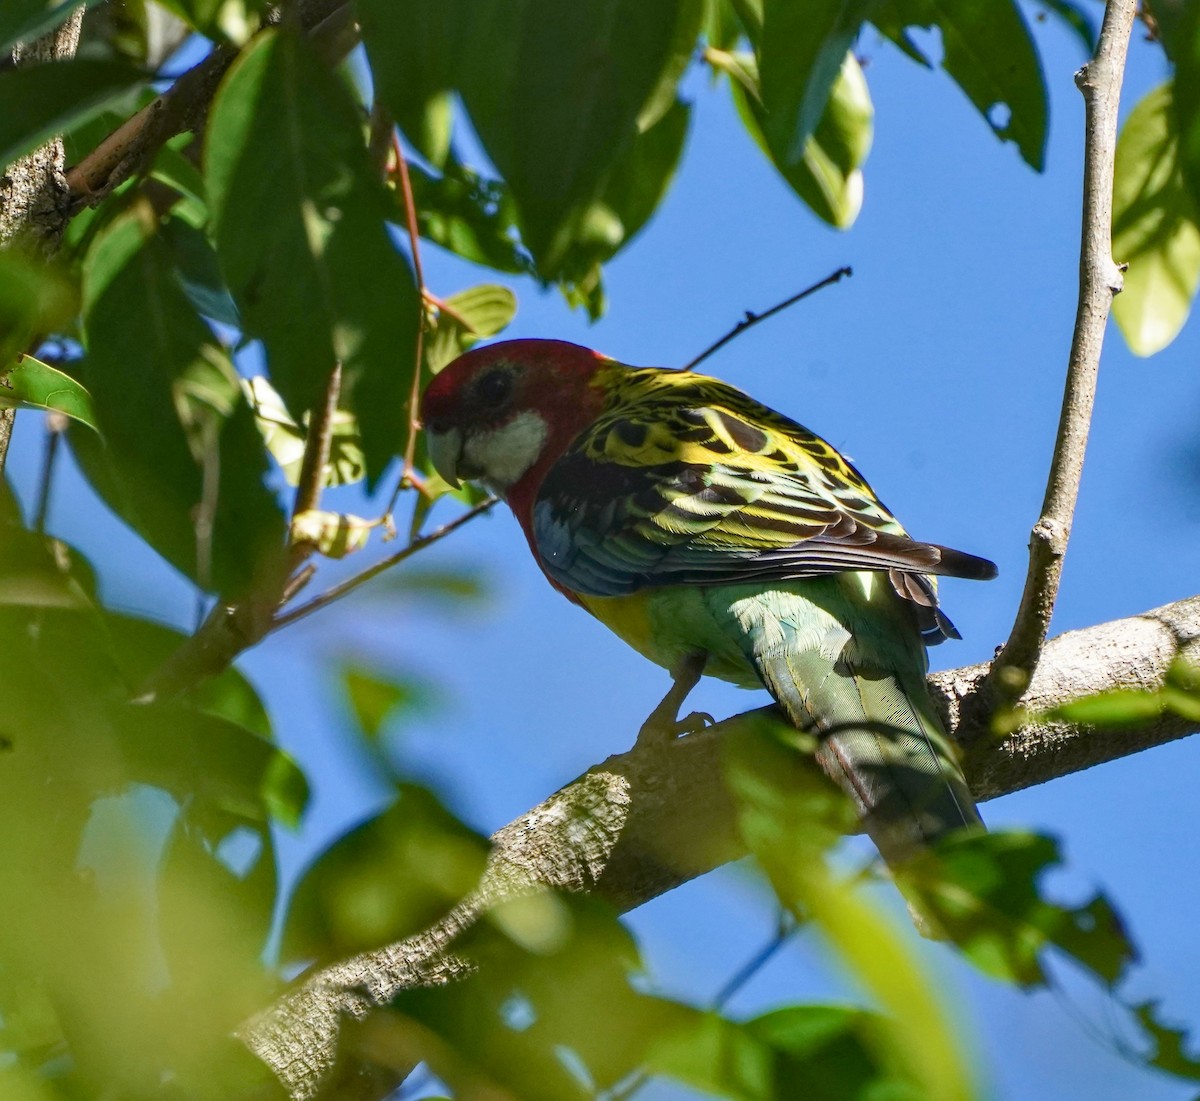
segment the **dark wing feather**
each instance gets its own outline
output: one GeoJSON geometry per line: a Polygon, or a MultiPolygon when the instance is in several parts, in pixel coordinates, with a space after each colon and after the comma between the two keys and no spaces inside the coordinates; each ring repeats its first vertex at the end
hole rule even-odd
{"type": "Polygon", "coordinates": [[[623,392],[548,472],[533,507],[533,535],[546,572],[565,588],[588,595],[616,596],[650,586],[789,580],[860,569],[887,571],[897,592],[922,610],[932,629],[953,629],[937,611],[930,573],[982,578],[993,576],[996,568],[984,559],[911,539],[854,468],[823,440],[723,383],[686,373],[631,371],[623,392]]]}

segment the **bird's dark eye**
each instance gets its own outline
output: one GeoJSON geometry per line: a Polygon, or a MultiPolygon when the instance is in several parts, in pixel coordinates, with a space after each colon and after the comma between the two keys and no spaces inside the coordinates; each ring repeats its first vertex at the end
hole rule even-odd
{"type": "Polygon", "coordinates": [[[512,375],[508,370],[493,370],[480,377],[476,386],[476,397],[484,405],[490,407],[497,407],[504,403],[511,394],[513,382],[512,375]]]}

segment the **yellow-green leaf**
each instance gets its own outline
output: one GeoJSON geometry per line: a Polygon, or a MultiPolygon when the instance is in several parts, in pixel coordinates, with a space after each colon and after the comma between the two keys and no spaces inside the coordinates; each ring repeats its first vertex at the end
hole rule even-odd
{"type": "Polygon", "coordinates": [[[1177,139],[1171,123],[1172,87],[1167,82],[1142,99],[1127,118],[1118,141],[1114,181],[1113,254],[1116,261],[1128,264],[1123,291],[1114,301],[1114,316],[1131,350],[1139,356],[1148,356],[1170,345],[1186,321],[1200,280],[1200,230],[1196,222],[1196,211],[1180,171],[1177,139]]]}

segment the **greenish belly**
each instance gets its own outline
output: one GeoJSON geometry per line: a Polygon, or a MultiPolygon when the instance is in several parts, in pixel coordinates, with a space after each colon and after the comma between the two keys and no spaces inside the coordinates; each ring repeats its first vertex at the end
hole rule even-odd
{"type": "MultiPolygon", "coordinates": [[[[650,660],[670,670],[696,651],[710,655],[705,673],[749,689],[763,686],[748,655],[752,643],[760,653],[779,646],[791,651],[820,650],[833,660],[845,656],[842,649],[861,640],[870,651],[876,642],[892,650],[899,602],[880,573],[855,572],[766,586],[759,584],[651,588],[623,597],[580,597],[586,608],[627,643],[650,660]]],[[[913,660],[923,662],[923,652],[915,636],[913,660]]]]}

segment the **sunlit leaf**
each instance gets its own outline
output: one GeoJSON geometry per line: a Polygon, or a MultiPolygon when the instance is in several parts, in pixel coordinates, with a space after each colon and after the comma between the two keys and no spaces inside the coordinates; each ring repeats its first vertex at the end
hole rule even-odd
{"type": "Polygon", "coordinates": [[[822,219],[842,229],[854,223],[861,207],[863,194],[862,166],[869,151],[873,132],[873,108],[860,66],[849,53],[827,99],[825,111],[796,159],[789,159],[790,140],[781,148],[772,147],[762,130],[764,110],[752,91],[756,77],[752,55],[734,54],[713,58],[731,77],[731,91],[745,126],[799,197],[822,219]]]}
{"type": "MultiPolygon", "coordinates": [[[[308,434],[294,421],[280,397],[264,376],[241,380],[265,445],[279,464],[288,483],[294,486],[299,482],[308,434]]],[[[357,482],[364,477],[365,469],[356,417],[344,410],[334,412],[331,423],[329,460],[327,464],[324,485],[335,486],[357,482]]]]}
{"type": "Polygon", "coordinates": [[[215,220],[217,252],[247,333],[264,339],[272,383],[295,415],[318,406],[335,363],[343,366],[346,392],[357,411],[370,483],[375,484],[391,457],[405,446],[408,394],[415,362],[418,299],[409,266],[390,238],[385,223],[388,200],[366,148],[358,109],[346,87],[294,32],[264,31],[239,58],[224,81],[210,115],[206,155],[208,193],[215,220]]]}
{"type": "Polygon", "coordinates": [[[137,90],[148,79],[145,73],[119,62],[80,58],[0,71],[0,101],[7,106],[0,116],[0,165],[6,165],[55,135],[103,111],[116,101],[137,90]]]}
{"type": "Polygon", "coordinates": [[[1118,141],[1114,179],[1113,229],[1113,258],[1128,265],[1121,294],[1115,298],[1112,312],[1131,350],[1140,355],[1152,355],[1172,342],[1188,317],[1200,278],[1200,230],[1196,222],[1196,205],[1184,185],[1172,122],[1172,85],[1164,83],[1141,100],[1126,119],[1118,141]]]}
{"type": "Polygon", "coordinates": [[[89,393],[76,379],[27,354],[19,358],[15,366],[4,376],[8,387],[0,387],[0,406],[30,408],[59,413],[91,428],[96,429],[94,412],[89,393]]]}
{"type": "Polygon", "coordinates": [[[293,544],[311,544],[321,555],[339,560],[366,547],[370,537],[371,532],[381,526],[382,521],[378,519],[366,519],[355,515],[322,510],[310,509],[294,515],[290,525],[290,537],[293,544]]]}
{"type": "Polygon", "coordinates": [[[408,0],[401,19],[392,0],[362,0],[357,8],[376,93],[403,132],[428,162],[439,167],[445,163],[450,147],[452,111],[448,94],[456,85],[459,60],[475,14],[470,0],[408,0]]]}
{"type": "Polygon", "coordinates": [[[757,46],[763,111],[760,120],[763,136],[777,164],[785,171],[804,160],[808,140],[816,131],[835,83],[844,71],[845,63],[863,22],[877,4],[877,0],[813,0],[799,5],[791,0],[764,0],[761,36],[757,46]]]}
{"type": "Polygon", "coordinates": [[[580,221],[574,240],[564,254],[559,285],[571,307],[585,307],[593,321],[603,313],[602,265],[628,244],[647,223],[667,192],[681,158],[690,120],[690,107],[680,101],[676,101],[645,130],[640,129],[632,143],[614,165],[600,193],[580,221]]]}
{"type": "Polygon", "coordinates": [[[943,54],[940,67],[956,82],[998,138],[1015,142],[1023,159],[1036,170],[1043,170],[1048,129],[1048,97],[1038,53],[1016,0],[990,0],[986,3],[960,3],[955,0],[887,0],[870,14],[870,20],[910,55],[932,64],[926,54],[906,32],[907,27],[937,28],[940,32],[943,54]]]}
{"type": "Polygon", "coordinates": [[[517,304],[515,294],[507,288],[496,284],[481,284],[458,293],[446,299],[439,309],[436,323],[426,339],[426,362],[430,371],[436,373],[479,340],[499,333],[510,323],[516,312],[517,304]]]}
{"type": "MultiPolygon", "coordinates": [[[[146,683],[189,639],[187,634],[163,624],[105,609],[102,613],[112,659],[124,681],[126,696],[133,697],[140,695],[146,683]]],[[[251,731],[263,739],[270,740],[272,733],[270,718],[256,690],[236,667],[230,666],[205,679],[190,690],[188,698],[191,705],[251,731]]]]}

